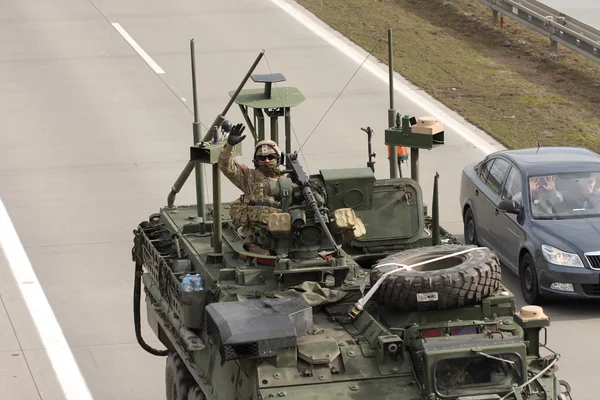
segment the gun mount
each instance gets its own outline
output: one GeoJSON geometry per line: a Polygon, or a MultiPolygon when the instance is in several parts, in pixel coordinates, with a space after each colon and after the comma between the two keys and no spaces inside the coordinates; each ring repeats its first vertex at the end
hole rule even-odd
{"type": "Polygon", "coordinates": [[[316,258],[320,250],[329,245],[331,250],[331,254],[338,255],[338,246],[330,231],[326,221],[328,217],[322,192],[313,193],[311,182],[297,159],[297,153],[286,155],[287,172],[291,176],[287,178],[281,178],[267,185],[265,189],[266,194],[273,197],[282,204],[282,212],[269,215],[268,220],[268,230],[276,239],[278,243],[277,250],[290,249],[292,258],[302,257],[308,249],[309,258],[316,258]],[[324,239],[328,243],[323,243],[324,239]]]}
{"type": "MultiPolygon", "coordinates": [[[[305,100],[297,88],[272,86],[285,80],[282,74],[253,74],[262,52],[201,141],[196,118],[194,125],[194,144],[190,149],[190,160],[167,197],[167,205],[135,228],[132,258],[135,263],[134,316],[136,338],[143,349],[156,356],[167,356],[166,380],[167,400],[235,399],[256,400],[284,397],[301,400],[334,398],[422,400],[515,400],[570,399],[570,386],[555,375],[559,354],[541,356],[539,334],[551,324],[541,308],[525,307],[517,312],[514,297],[501,283],[501,269],[496,255],[487,248],[462,245],[439,225],[437,184],[439,176],[435,174],[432,217],[428,217],[418,179],[418,151],[443,143],[443,126],[431,118],[400,117],[390,105],[386,144],[390,145],[390,179],[375,179],[374,166],[340,169],[321,169],[318,174],[307,175],[291,145],[290,109],[305,100]],[[264,115],[270,117],[271,139],[279,143],[278,117],[285,117],[285,175],[265,186],[264,191],[278,202],[278,210],[270,214],[264,228],[243,233],[271,252],[267,255],[246,251],[243,236],[229,217],[229,203],[221,201],[218,159],[225,142],[224,134],[233,126],[224,116],[236,101],[256,142],[266,137],[264,115]],[[213,167],[213,204],[205,204],[202,190],[197,190],[198,205],[175,206],[175,196],[193,169],[205,164],[213,167]],[[142,340],[139,312],[142,282],[144,288],[148,323],[166,350],[155,350],[142,340]],[[398,177],[395,145],[411,147],[411,178],[398,177]],[[242,89],[248,78],[265,85],[264,89],[242,89]],[[249,118],[248,109],[254,109],[254,123],[249,118]]],[[[203,174],[196,174],[197,187],[203,187],[203,174]]]]}

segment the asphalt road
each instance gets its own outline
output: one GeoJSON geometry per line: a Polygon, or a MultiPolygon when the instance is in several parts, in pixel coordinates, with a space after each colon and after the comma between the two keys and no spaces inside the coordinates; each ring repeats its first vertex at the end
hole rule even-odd
{"type": "MultiPolygon", "coordinates": [[[[262,49],[267,53],[256,72],[280,72],[306,95],[307,101],[292,111],[292,125],[301,144],[318,125],[302,150],[310,173],[324,167],[363,166],[367,161],[366,135],[359,128],[369,125],[374,129],[377,177],[388,176],[382,132],[387,122],[388,94],[385,69],[370,61],[359,71],[320,124],[321,119],[366,56],[360,51],[353,62],[348,54],[358,49],[333,47],[340,35],[330,35],[326,41],[304,26],[272,1],[224,0],[217,2],[170,1],[58,0],[49,3],[32,0],[6,0],[0,3],[0,126],[0,196],[13,224],[0,212],[0,227],[4,256],[0,256],[0,392],[12,400],[138,400],[164,400],[164,359],[147,354],[138,345],[134,335],[131,303],[133,268],[130,256],[133,228],[166,203],[167,194],[186,162],[192,137],[192,107],[189,40],[195,37],[200,119],[209,124],[229,100],[227,92],[235,88],[262,49]],[[150,65],[123,36],[125,31],[155,63],[150,65]],[[9,230],[14,225],[20,241],[9,230]]],[[[440,173],[442,225],[457,235],[462,233],[457,191],[461,167],[500,146],[412,87],[406,88],[397,80],[396,108],[403,113],[438,116],[446,125],[447,145],[421,155],[421,180],[429,204],[435,171],[440,173]]],[[[559,375],[573,385],[576,400],[592,400],[598,352],[595,333],[600,317],[595,304],[572,304],[547,306],[552,322],[548,344],[563,355],[559,375]]],[[[195,203],[193,175],[177,198],[179,204],[195,203]]],[[[231,200],[239,193],[224,179],[223,199],[231,200]]],[[[505,283],[519,295],[515,278],[506,272],[505,283]]],[[[160,347],[143,322],[144,337],[153,346],[160,347]]],[[[238,123],[243,119],[235,107],[227,117],[238,123]]],[[[589,3],[596,20],[600,26],[600,8],[589,3]]],[[[245,140],[245,154],[251,152],[251,140],[245,140]]],[[[589,18],[592,11],[581,9],[589,18]]]]}

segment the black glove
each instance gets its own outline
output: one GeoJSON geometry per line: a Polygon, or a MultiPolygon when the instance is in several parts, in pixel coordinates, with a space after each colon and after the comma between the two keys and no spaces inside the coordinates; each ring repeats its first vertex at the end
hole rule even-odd
{"type": "Polygon", "coordinates": [[[241,123],[238,124],[232,127],[227,139],[227,143],[233,146],[239,143],[243,140],[244,140],[246,136],[241,134],[245,130],[245,126],[241,123]]]}

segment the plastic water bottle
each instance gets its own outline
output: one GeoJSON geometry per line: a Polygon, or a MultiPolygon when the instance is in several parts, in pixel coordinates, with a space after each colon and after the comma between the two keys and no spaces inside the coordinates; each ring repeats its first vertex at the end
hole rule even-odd
{"type": "Polygon", "coordinates": [[[183,290],[186,291],[192,291],[193,289],[193,283],[192,278],[190,274],[186,274],[185,278],[182,281],[183,290]]]}
{"type": "Polygon", "coordinates": [[[194,291],[199,291],[203,290],[202,283],[202,279],[200,275],[201,274],[195,274],[195,275],[192,280],[192,287],[194,291]]]}

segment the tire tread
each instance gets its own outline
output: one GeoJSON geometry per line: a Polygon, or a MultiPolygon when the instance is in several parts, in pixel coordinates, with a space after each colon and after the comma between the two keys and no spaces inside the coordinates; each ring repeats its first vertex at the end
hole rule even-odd
{"type": "MultiPolygon", "coordinates": [[[[388,276],[377,291],[375,297],[378,303],[404,311],[420,310],[419,311],[448,309],[465,306],[476,303],[492,295],[501,285],[501,267],[497,256],[490,249],[478,246],[476,250],[465,254],[466,260],[462,264],[442,270],[428,271],[402,271],[388,276]],[[417,293],[438,292],[438,301],[422,302],[417,302],[417,293]]],[[[471,245],[439,245],[412,249],[390,255],[381,260],[378,264],[393,263],[400,263],[416,255],[435,255],[439,256],[475,247],[471,245]]],[[[400,268],[397,266],[384,266],[371,271],[371,286],[386,272],[400,268]]]]}

